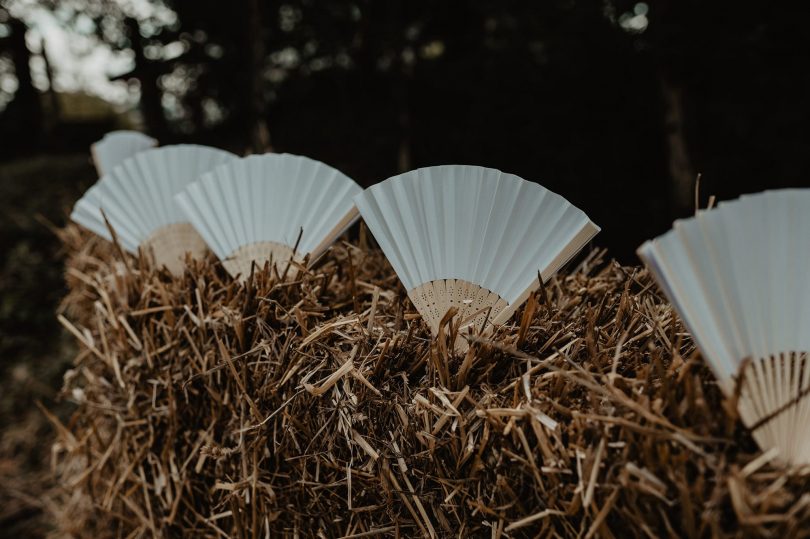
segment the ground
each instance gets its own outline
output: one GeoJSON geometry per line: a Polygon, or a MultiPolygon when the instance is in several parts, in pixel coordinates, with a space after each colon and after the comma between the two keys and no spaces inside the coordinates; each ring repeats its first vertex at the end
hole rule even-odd
{"type": "Polygon", "coordinates": [[[42,536],[49,530],[46,507],[50,487],[49,458],[53,432],[38,404],[44,405],[64,418],[69,414],[70,404],[57,399],[63,375],[75,350],[73,340],[64,334],[57,322],[54,313],[64,292],[63,271],[59,242],[53,228],[64,224],[73,202],[95,179],[95,173],[87,155],[41,156],[21,158],[0,166],[0,536],[31,537],[42,536]]]}

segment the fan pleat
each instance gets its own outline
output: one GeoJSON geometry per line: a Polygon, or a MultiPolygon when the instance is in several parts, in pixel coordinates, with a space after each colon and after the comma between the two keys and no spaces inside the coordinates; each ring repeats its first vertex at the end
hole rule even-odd
{"type": "Polygon", "coordinates": [[[312,182],[308,181],[307,174],[303,169],[308,164],[303,158],[299,160],[290,160],[284,163],[283,175],[273,176],[274,198],[286,200],[286,204],[282,205],[281,212],[274,212],[276,217],[274,227],[278,230],[284,230],[283,234],[278,238],[280,242],[294,247],[302,228],[302,216],[306,215],[312,209],[307,207],[314,195],[314,186],[312,182]],[[295,196],[287,196],[287,186],[295,185],[295,196]]]}
{"type": "MultiPolygon", "coordinates": [[[[195,193],[199,202],[198,208],[202,211],[198,215],[211,217],[207,219],[190,220],[199,231],[202,223],[206,230],[210,230],[211,234],[215,240],[217,251],[225,256],[229,245],[236,242],[230,222],[222,218],[219,206],[224,200],[220,185],[222,178],[215,174],[204,178],[202,181],[207,189],[198,188],[195,181],[189,188],[195,188],[195,193]]],[[[212,249],[214,245],[208,244],[212,249]]]]}
{"type": "Polygon", "coordinates": [[[435,249],[439,251],[442,265],[448,275],[458,275],[456,262],[460,260],[461,252],[458,245],[454,239],[459,235],[460,225],[456,220],[459,202],[457,198],[454,182],[447,181],[441,183],[441,188],[435,191],[440,194],[439,205],[437,211],[442,217],[442,221],[438,222],[444,226],[434,229],[434,234],[441,233],[436,231],[443,231],[442,242],[430,242],[436,244],[435,249]]]}
{"type": "MultiPolygon", "coordinates": [[[[522,278],[527,272],[532,272],[534,268],[528,268],[538,257],[539,244],[535,241],[540,229],[536,224],[544,210],[543,202],[547,195],[548,191],[544,189],[534,189],[531,183],[519,183],[519,191],[513,210],[507,213],[510,224],[504,228],[504,240],[496,244],[496,251],[493,257],[493,264],[490,270],[490,275],[494,283],[494,289],[501,290],[511,290],[515,288],[515,281],[522,278]],[[512,254],[508,243],[513,243],[525,247],[512,254]]],[[[538,263],[537,270],[542,266],[538,263]]],[[[531,278],[537,275],[535,271],[531,278]]]]}
{"type": "Polygon", "coordinates": [[[188,217],[191,223],[218,257],[227,256],[227,230],[220,220],[217,212],[212,202],[220,199],[215,196],[209,198],[202,187],[202,183],[210,184],[208,189],[217,190],[217,178],[212,177],[190,184],[187,188],[186,192],[189,196],[177,201],[188,217]],[[199,219],[198,216],[210,216],[210,219],[199,219]],[[191,207],[194,211],[189,211],[191,207]]]}
{"type": "MultiPolygon", "coordinates": [[[[228,245],[235,242],[235,235],[231,223],[221,218],[220,208],[226,201],[221,188],[221,177],[217,174],[202,177],[206,189],[195,190],[199,201],[200,215],[211,217],[204,221],[206,227],[216,239],[216,244],[221,252],[225,252],[228,245]]],[[[199,231],[198,220],[189,220],[199,231]]],[[[196,186],[196,182],[189,185],[188,189],[196,186]]],[[[213,250],[213,245],[209,245],[213,250]]]]}
{"type": "Polygon", "coordinates": [[[111,179],[105,184],[100,185],[101,190],[100,197],[101,208],[118,235],[128,237],[136,246],[142,238],[148,237],[148,233],[137,218],[136,206],[144,204],[139,200],[137,191],[128,188],[130,179],[126,176],[125,169],[122,165],[123,182],[115,182],[111,179]]]}
{"type": "Polygon", "coordinates": [[[398,225],[396,212],[396,208],[389,205],[386,199],[388,195],[384,191],[373,197],[359,196],[355,198],[355,203],[360,211],[368,227],[372,232],[378,244],[386,255],[394,270],[400,278],[407,290],[414,288],[413,284],[414,280],[411,276],[411,269],[407,261],[411,260],[403,250],[407,247],[405,242],[398,244],[394,241],[400,229],[393,228],[398,225]]]}
{"type": "Polygon", "coordinates": [[[492,288],[499,290],[504,289],[504,281],[506,280],[505,269],[501,269],[500,264],[504,259],[515,258],[519,253],[508,253],[512,231],[519,234],[523,231],[526,213],[521,206],[520,195],[524,186],[523,182],[511,182],[501,174],[498,178],[498,182],[482,245],[489,246],[490,252],[482,252],[477,264],[475,275],[477,282],[490,282],[492,288]]]}
{"type": "MultiPolygon", "coordinates": [[[[419,283],[419,268],[410,240],[406,237],[404,220],[396,200],[396,194],[392,188],[392,192],[382,191],[377,201],[379,205],[379,211],[378,220],[386,224],[391,230],[392,235],[386,243],[393,246],[393,256],[396,260],[398,265],[405,268],[404,272],[406,288],[410,289],[419,283]]],[[[392,257],[388,257],[393,264],[392,257]]],[[[373,225],[369,222],[369,228],[373,225]]]]}
{"type": "Polygon", "coordinates": [[[400,182],[392,186],[393,198],[390,202],[392,212],[400,224],[401,232],[401,238],[397,238],[397,242],[405,245],[406,255],[413,263],[413,281],[424,282],[428,280],[425,276],[429,270],[425,257],[420,253],[423,235],[416,222],[415,212],[401,211],[402,206],[409,208],[418,208],[414,186],[412,182],[400,182]]]}
{"type": "Polygon", "coordinates": [[[206,178],[207,192],[202,195],[208,197],[206,201],[207,211],[212,216],[211,227],[219,231],[220,240],[226,249],[231,245],[241,244],[238,231],[238,222],[240,218],[239,208],[235,206],[230,195],[231,190],[226,185],[227,177],[215,173],[206,178]]]}
{"type": "MultiPolygon", "coordinates": [[[[464,241],[466,254],[464,258],[464,264],[461,269],[462,278],[468,282],[480,283],[475,273],[475,269],[484,249],[483,240],[487,224],[491,217],[492,205],[494,198],[494,191],[497,186],[497,179],[500,174],[498,170],[489,175],[487,170],[476,166],[469,174],[474,178],[475,192],[475,198],[470,215],[471,229],[471,234],[467,234],[463,237],[464,241]]],[[[437,278],[451,278],[452,276],[440,273],[437,278]]],[[[488,245],[489,250],[494,246],[488,245]]]]}
{"type": "Polygon", "coordinates": [[[115,208],[111,206],[108,217],[116,229],[125,229],[129,227],[135,237],[145,239],[149,234],[152,223],[162,223],[159,207],[160,193],[153,196],[155,197],[144,196],[145,191],[152,189],[149,181],[140,181],[140,178],[148,178],[150,173],[141,169],[145,168],[137,161],[123,163],[122,169],[126,174],[120,177],[122,181],[116,181],[117,176],[110,178],[108,185],[111,196],[116,204],[115,208]],[[157,202],[149,204],[150,199],[157,202]]]}
{"type": "Polygon", "coordinates": [[[325,222],[336,223],[342,215],[336,217],[331,215],[334,205],[334,198],[345,199],[346,191],[352,185],[347,183],[342,186],[337,184],[334,180],[335,171],[325,170],[318,166],[317,175],[317,181],[315,176],[307,178],[312,187],[312,196],[310,203],[312,207],[321,209],[317,212],[308,212],[304,214],[301,223],[303,232],[301,241],[311,249],[315,246],[313,241],[330,230],[334,224],[324,231],[320,223],[325,222]]]}
{"type": "MultiPolygon", "coordinates": [[[[704,294],[710,294],[714,291],[720,295],[720,312],[714,313],[715,320],[719,320],[720,332],[730,336],[726,344],[729,349],[729,354],[735,356],[746,353],[746,331],[744,324],[740,323],[741,317],[725,315],[738,312],[744,307],[740,302],[741,295],[739,287],[741,283],[735,280],[728,269],[730,265],[728,261],[733,260],[726,238],[721,212],[708,212],[700,222],[700,230],[701,236],[696,236],[693,245],[699,245],[702,240],[713,246],[708,256],[703,258],[707,271],[711,270],[713,278],[711,283],[704,287],[704,294]]],[[[729,363],[725,368],[730,371],[735,370],[735,365],[729,363]]],[[[700,256],[699,251],[691,256],[700,256]]]]}
{"type": "Polygon", "coordinates": [[[546,193],[538,207],[535,221],[526,221],[521,224],[522,228],[532,232],[525,240],[525,249],[513,251],[514,271],[506,274],[503,286],[508,298],[515,298],[522,294],[536,280],[539,272],[544,280],[549,278],[578,251],[578,247],[557,264],[552,265],[557,255],[569,245],[589,222],[584,214],[562,198],[552,193],[546,193]],[[566,214],[575,215],[580,219],[565,219],[566,214]]]}
{"type": "Polygon", "coordinates": [[[314,212],[309,216],[308,220],[304,225],[304,230],[310,230],[309,242],[312,242],[327,235],[334,226],[334,223],[338,222],[345,216],[346,206],[343,201],[352,199],[352,195],[356,192],[354,185],[338,181],[336,174],[334,172],[325,184],[322,195],[323,200],[322,203],[323,210],[319,212],[314,212]],[[331,191],[332,195],[328,194],[331,191]]]}

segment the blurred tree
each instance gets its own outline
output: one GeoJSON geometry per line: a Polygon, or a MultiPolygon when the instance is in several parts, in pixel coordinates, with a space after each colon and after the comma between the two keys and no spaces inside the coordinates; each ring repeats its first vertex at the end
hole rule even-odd
{"type": "Polygon", "coordinates": [[[0,6],[0,22],[8,28],[8,35],[0,38],[0,54],[7,53],[13,65],[13,76],[16,82],[16,89],[4,112],[3,123],[0,123],[0,137],[3,141],[3,147],[0,153],[9,155],[34,146],[41,141],[40,137],[43,131],[43,118],[42,107],[38,92],[34,86],[30,68],[32,55],[26,43],[27,26],[24,21],[14,17],[5,8],[0,6]]]}
{"type": "Polygon", "coordinates": [[[636,260],[632,252],[642,240],[666,229],[673,218],[692,212],[694,176],[703,171],[703,191],[725,197],[770,186],[803,184],[810,166],[805,124],[810,114],[805,98],[810,85],[806,64],[806,39],[798,8],[765,9],[752,4],[663,0],[550,1],[504,0],[391,0],[383,3],[370,0],[238,0],[227,5],[211,0],[24,0],[54,11],[65,25],[84,29],[89,17],[97,37],[115,51],[132,51],[132,69],[113,77],[140,88],[140,106],[147,129],[165,143],[191,139],[243,152],[273,149],[308,154],[339,167],[366,185],[403,170],[430,164],[464,162],[497,167],[540,182],[570,198],[604,227],[599,241],[624,260],[636,260]]]}
{"type": "Polygon", "coordinates": [[[656,71],[667,112],[666,136],[669,142],[669,166],[675,191],[671,196],[675,216],[687,215],[692,208],[692,188],[696,171],[702,173],[702,205],[710,193],[726,200],[742,193],[787,186],[810,186],[810,159],[808,129],[810,110],[806,97],[810,91],[810,72],[807,68],[809,46],[803,5],[793,2],[773,6],[726,0],[706,3],[695,0],[652,0],[648,2],[616,0],[611,2],[617,22],[633,37],[635,51],[656,71]]]}
{"type": "Polygon", "coordinates": [[[138,79],[140,91],[140,107],[147,131],[160,140],[165,140],[168,134],[168,128],[162,104],[162,95],[158,79],[167,72],[169,67],[147,57],[147,41],[141,32],[139,23],[135,18],[128,16],[124,18],[125,35],[134,54],[134,65],[131,71],[115,76],[113,80],[124,80],[132,78],[138,79]]]}

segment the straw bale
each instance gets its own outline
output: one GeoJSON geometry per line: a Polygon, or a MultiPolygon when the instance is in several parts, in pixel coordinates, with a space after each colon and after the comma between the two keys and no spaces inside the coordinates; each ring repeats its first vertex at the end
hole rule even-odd
{"type": "Polygon", "coordinates": [[[675,314],[642,268],[618,266],[598,250],[548,283],[495,335],[468,336],[472,345],[463,356],[453,354],[454,318],[446,316],[440,337],[433,340],[383,256],[365,240],[337,245],[312,269],[289,276],[259,267],[245,283],[235,282],[213,258],[191,262],[183,276],[171,277],[70,225],[62,234],[68,253],[68,290],[59,317],[81,349],[66,377],[63,395],[79,405],[70,421],[56,430],[54,465],[62,494],[55,509],[60,532],[78,537],[196,536],[219,537],[467,537],[632,537],[809,536],[810,498],[806,473],[776,468],[770,455],[762,455],[721,394],[675,314]]]}

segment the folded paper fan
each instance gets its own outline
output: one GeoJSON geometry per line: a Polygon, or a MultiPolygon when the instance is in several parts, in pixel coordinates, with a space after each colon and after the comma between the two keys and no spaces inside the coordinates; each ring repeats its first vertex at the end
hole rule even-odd
{"type": "Polygon", "coordinates": [[[254,262],[261,266],[271,259],[282,272],[290,260],[301,261],[307,254],[313,260],[326,250],[358,217],[352,198],[362,190],[354,181],[337,170],[316,160],[288,154],[266,154],[251,156],[229,162],[204,175],[177,195],[176,200],[190,221],[231,275],[247,278],[254,262]]]}
{"type": "Polygon", "coordinates": [[[107,239],[112,239],[103,216],[108,220],[122,246],[133,254],[140,247],[153,257],[156,264],[165,265],[175,274],[182,272],[184,253],[189,252],[196,257],[205,252],[205,243],[194,230],[174,200],[174,195],[205,172],[237,157],[230,153],[219,149],[193,145],[177,145],[147,150],[125,160],[97,183],[77,202],[71,215],[72,220],[107,239]]]}
{"type": "Polygon", "coordinates": [[[435,335],[442,319],[451,307],[457,308],[462,329],[471,326],[480,330],[488,319],[494,324],[503,324],[539,285],[538,276],[546,281],[600,230],[584,213],[562,197],[539,185],[500,171],[483,167],[454,165],[423,168],[393,177],[366,190],[354,199],[359,211],[407,290],[410,298],[435,335]]]}
{"type": "Polygon", "coordinates": [[[746,196],[676,223],[671,231],[640,246],[638,253],[677,311],[718,380],[721,389],[730,397],[739,394],[738,407],[741,418],[763,450],[777,451],[781,462],[796,465],[810,464],[810,365],[806,356],[810,348],[810,279],[806,273],[810,264],[810,190],[781,190],[746,196]]]}
{"type": "Polygon", "coordinates": [[[143,151],[157,146],[157,140],[135,131],[122,131],[109,132],[100,140],[91,146],[91,152],[95,166],[100,177],[112,172],[115,167],[128,158],[143,151]]]}

